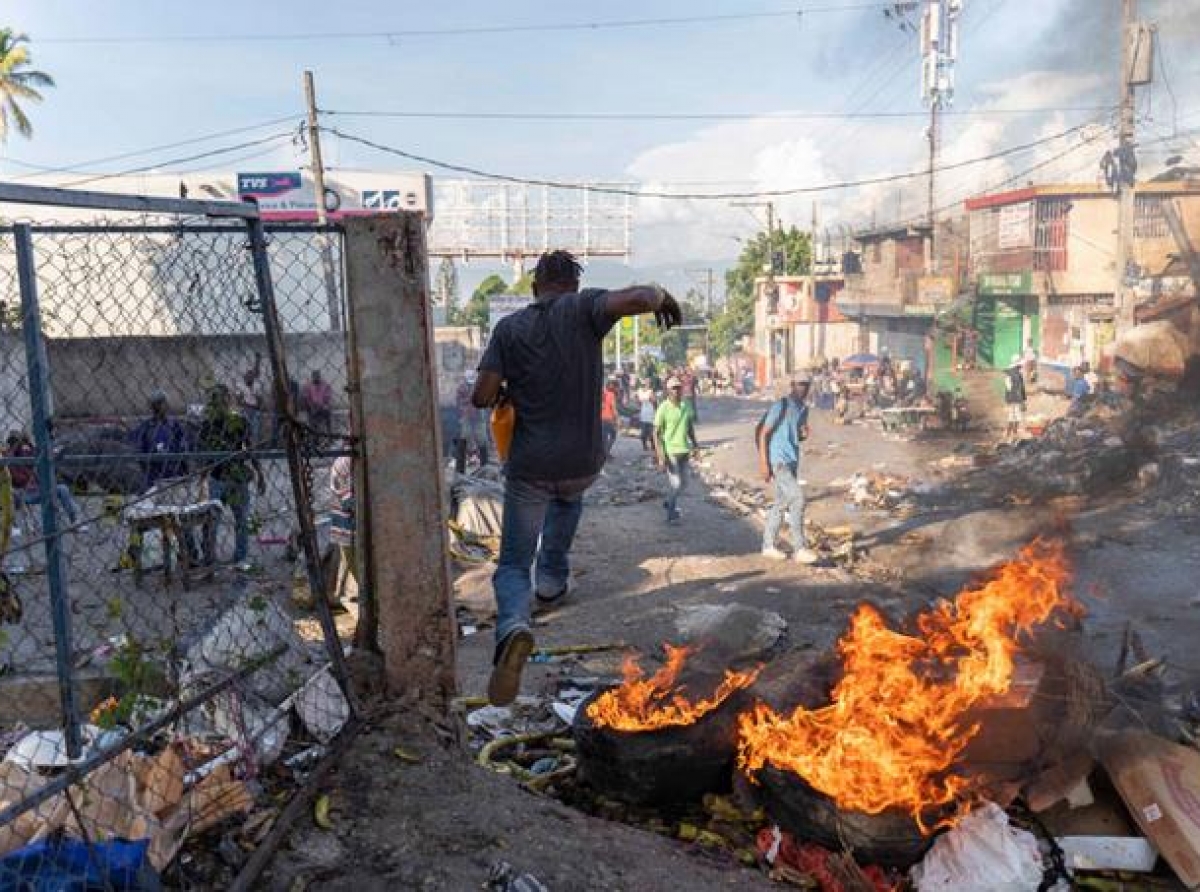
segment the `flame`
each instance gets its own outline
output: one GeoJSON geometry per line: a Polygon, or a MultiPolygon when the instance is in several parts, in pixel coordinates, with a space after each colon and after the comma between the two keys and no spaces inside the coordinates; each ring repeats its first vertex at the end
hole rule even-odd
{"type": "Polygon", "coordinates": [[[978,729],[967,717],[970,709],[986,697],[1005,693],[1011,685],[1019,635],[1048,620],[1057,609],[1080,610],[1065,591],[1068,569],[1062,543],[1036,540],[980,587],[961,591],[953,603],[943,602],[918,616],[919,638],[889,629],[880,613],[869,605],[860,605],[838,647],[845,671],[829,706],[813,710],[799,707],[787,717],[760,703],[739,718],[739,766],[750,776],[768,764],[797,775],[845,809],[874,814],[895,808],[910,812],[924,829],[922,814],[970,796],[974,781],[950,770],[978,729]]]}
{"type": "Polygon", "coordinates": [[[688,648],[664,645],[668,660],[653,676],[646,678],[635,658],[629,655],[622,666],[623,684],[601,694],[587,708],[587,715],[595,724],[619,731],[643,732],[692,724],[716,708],[733,693],[753,683],[762,666],[741,673],[727,669],[723,680],[711,696],[694,703],[686,698],[687,686],[676,687],[678,676],[691,652],[688,648]]]}

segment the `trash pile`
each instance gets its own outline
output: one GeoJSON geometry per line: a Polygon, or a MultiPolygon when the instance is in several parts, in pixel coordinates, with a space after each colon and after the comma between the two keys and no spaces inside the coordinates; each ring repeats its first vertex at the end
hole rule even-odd
{"type": "Polygon", "coordinates": [[[910,481],[905,477],[876,470],[855,473],[848,481],[834,481],[831,485],[836,486],[841,485],[846,488],[853,503],[860,508],[885,512],[902,517],[909,516],[917,510],[910,497],[910,481]]]}
{"type": "Polygon", "coordinates": [[[198,861],[213,856],[220,872],[238,868],[262,841],[279,815],[279,792],[304,780],[351,717],[350,706],[321,649],[299,637],[290,618],[273,602],[257,596],[231,607],[181,654],[173,667],[130,640],[119,642],[109,652],[109,670],[118,681],[118,694],[98,704],[80,730],[82,745],[78,758],[69,758],[65,732],[38,730],[6,735],[0,746],[0,813],[29,802],[32,806],[0,826],[0,887],[13,875],[32,888],[43,888],[74,862],[76,844],[88,843],[89,870],[123,869],[141,876],[157,875],[184,857],[189,866],[179,868],[195,875],[198,861]],[[167,699],[168,677],[176,683],[177,694],[167,699]],[[192,851],[187,844],[204,838],[203,846],[192,851]],[[190,698],[202,701],[184,709],[190,698]]]}

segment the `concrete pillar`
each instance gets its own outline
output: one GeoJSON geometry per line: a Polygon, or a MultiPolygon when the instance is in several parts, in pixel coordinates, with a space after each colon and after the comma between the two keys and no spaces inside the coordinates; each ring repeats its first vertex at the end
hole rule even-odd
{"type": "Polygon", "coordinates": [[[384,657],[388,688],[391,693],[443,706],[455,692],[456,629],[448,564],[434,341],[424,229],[419,213],[392,213],[346,220],[346,268],[349,308],[354,320],[356,351],[351,360],[357,373],[359,410],[363,425],[365,497],[359,499],[360,525],[367,526],[373,555],[365,563],[378,608],[379,644],[384,657]]]}

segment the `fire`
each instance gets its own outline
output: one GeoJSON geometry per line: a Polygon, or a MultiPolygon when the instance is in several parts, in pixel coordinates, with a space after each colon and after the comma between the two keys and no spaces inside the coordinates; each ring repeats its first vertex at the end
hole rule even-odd
{"type": "Polygon", "coordinates": [[[587,708],[587,715],[595,724],[619,731],[642,732],[692,724],[716,708],[736,691],[752,684],[762,667],[743,672],[726,671],[724,678],[711,696],[692,703],[686,696],[687,686],[676,687],[678,677],[691,651],[687,648],[664,645],[668,660],[653,676],[646,678],[634,656],[627,657],[622,668],[623,684],[600,695],[587,708]]]}
{"type": "Polygon", "coordinates": [[[1025,547],[1017,559],[1000,567],[989,581],[919,615],[920,638],[890,630],[878,610],[861,604],[837,647],[845,670],[828,707],[811,710],[800,707],[787,717],[760,703],[739,718],[739,766],[750,776],[768,764],[796,774],[845,809],[874,814],[895,808],[910,812],[923,827],[922,813],[953,803],[972,792],[973,781],[951,770],[978,728],[966,716],[982,699],[1007,692],[1012,681],[1019,635],[1048,620],[1058,609],[1079,610],[1065,590],[1069,572],[1062,543],[1038,540],[1025,547]]]}

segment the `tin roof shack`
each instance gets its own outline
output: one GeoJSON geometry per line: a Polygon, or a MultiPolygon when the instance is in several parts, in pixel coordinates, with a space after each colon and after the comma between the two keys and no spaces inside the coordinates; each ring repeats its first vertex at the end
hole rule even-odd
{"type": "MultiPolygon", "coordinates": [[[[975,316],[981,360],[997,368],[1007,364],[1011,356],[1031,344],[1039,351],[1042,364],[1064,371],[1085,360],[1100,366],[1104,348],[1115,336],[1114,290],[1118,201],[1107,188],[1088,184],[1034,186],[967,200],[970,232],[970,273],[976,295],[975,316]]],[[[1171,229],[1172,212],[1194,245],[1200,240],[1200,180],[1184,178],[1176,181],[1141,183],[1136,190],[1134,234],[1134,266],[1128,271],[1139,305],[1139,319],[1172,306],[1187,306],[1189,317],[1197,294],[1182,249],[1171,229]]]]}

